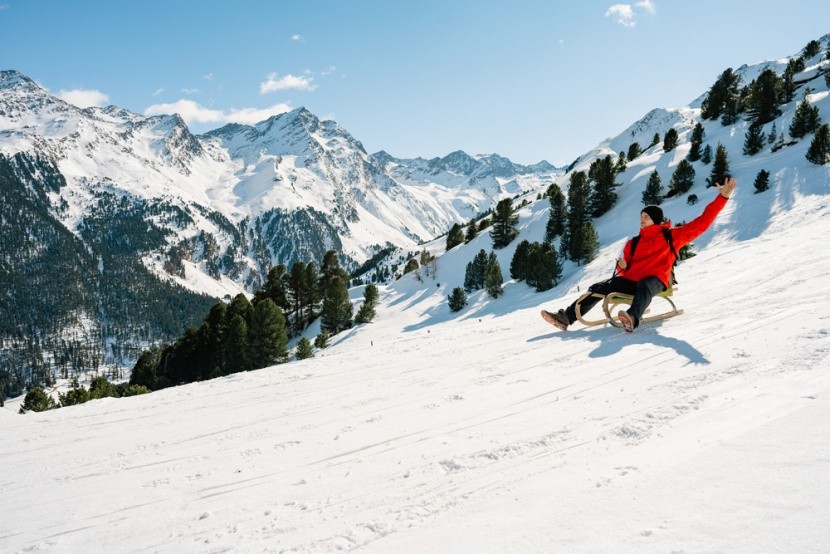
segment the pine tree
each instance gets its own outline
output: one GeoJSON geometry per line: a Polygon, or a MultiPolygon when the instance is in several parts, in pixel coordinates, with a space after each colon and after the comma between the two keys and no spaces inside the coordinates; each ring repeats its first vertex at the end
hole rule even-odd
{"type": "Polygon", "coordinates": [[[487,254],[482,248],[471,262],[467,264],[464,283],[464,288],[466,292],[470,292],[484,288],[485,275],[488,259],[487,254]]]}
{"type": "Polygon", "coordinates": [[[297,360],[302,360],[310,358],[314,356],[313,348],[310,341],[306,337],[302,337],[298,343],[296,349],[295,355],[297,360]]]}
{"type": "Polygon", "coordinates": [[[608,212],[617,201],[617,194],[614,189],[620,185],[615,182],[616,173],[613,158],[609,155],[604,158],[596,161],[592,166],[593,172],[593,179],[595,183],[590,200],[591,215],[594,217],[599,217],[608,212]]]}
{"type": "Polygon", "coordinates": [[[321,313],[321,329],[326,331],[333,335],[350,328],[352,324],[353,306],[349,298],[347,287],[345,282],[336,276],[330,285],[323,302],[321,313]]]}
{"type": "Polygon", "coordinates": [[[812,91],[808,87],[804,92],[803,100],[798,106],[795,112],[789,131],[790,136],[796,139],[800,139],[810,132],[814,132],[821,123],[818,106],[812,106],[808,98],[812,91]]]}
{"type": "Polygon", "coordinates": [[[660,143],[661,139],[659,133],[655,133],[650,144],[646,149],[647,150],[653,146],[654,146],[659,143],[660,143]]]}
{"type": "Polygon", "coordinates": [[[573,239],[572,259],[579,264],[588,263],[592,261],[596,256],[598,249],[598,235],[591,221],[584,221],[575,231],[573,239]]]}
{"type": "Polygon", "coordinates": [[[645,205],[658,205],[662,203],[663,197],[661,193],[662,189],[662,181],[657,171],[655,169],[650,176],[646,187],[642,195],[642,203],[645,205]]]}
{"type": "Polygon", "coordinates": [[[355,317],[355,323],[358,324],[370,323],[376,315],[375,306],[377,301],[378,295],[377,287],[373,284],[369,284],[364,291],[364,300],[355,317]]]}
{"type": "Polygon", "coordinates": [[[523,240],[518,245],[514,253],[510,266],[510,274],[511,278],[520,281],[526,278],[528,271],[528,253],[530,244],[527,240],[523,240]]]}
{"type": "Polygon", "coordinates": [[[474,239],[478,234],[478,228],[477,224],[475,220],[471,220],[467,226],[467,230],[465,234],[465,243],[468,243],[474,239]]]}
{"type": "Polygon", "coordinates": [[[414,258],[410,258],[404,268],[404,274],[411,273],[409,272],[415,271],[420,268],[418,261],[414,258]]]}
{"type": "Polygon", "coordinates": [[[762,150],[763,150],[765,143],[765,135],[761,126],[755,124],[751,124],[746,134],[743,149],[744,155],[753,156],[762,150]]]}
{"type": "Polygon", "coordinates": [[[669,152],[673,150],[677,145],[678,141],[678,135],[677,131],[673,127],[665,133],[663,141],[663,148],[665,152],[669,152]]]}
{"type": "Polygon", "coordinates": [[[754,182],[754,187],[757,193],[763,192],[769,189],[769,184],[770,173],[765,170],[761,170],[757,175],[754,182]]]}
{"type": "Polygon", "coordinates": [[[701,154],[700,161],[706,165],[712,162],[712,150],[711,146],[707,144],[701,154]]]}
{"type": "Polygon", "coordinates": [[[716,150],[715,159],[712,171],[707,181],[707,188],[718,184],[722,185],[727,177],[729,176],[729,165],[726,148],[721,144],[719,143],[716,150]]]}
{"type": "Polygon", "coordinates": [[[286,272],[286,266],[282,264],[270,268],[266,281],[259,290],[257,290],[254,296],[254,302],[258,302],[261,298],[271,298],[278,307],[284,310],[290,309],[290,305],[288,299],[288,276],[286,272]]]}
{"type": "Polygon", "coordinates": [[[249,330],[247,323],[239,314],[235,314],[230,320],[227,331],[223,347],[223,370],[225,374],[229,374],[244,371],[251,369],[251,365],[248,357],[250,350],[248,342],[249,330]]]}
{"type": "Polygon", "coordinates": [[[499,249],[508,245],[517,236],[518,232],[516,228],[518,221],[518,217],[514,212],[511,198],[505,198],[498,202],[493,217],[493,227],[490,232],[490,236],[493,241],[493,247],[499,249]]]}
{"type": "Polygon", "coordinates": [[[465,241],[464,233],[460,224],[455,223],[451,228],[447,236],[446,248],[447,252],[456,246],[464,243],[465,241]]]}
{"type": "Polygon", "coordinates": [[[558,185],[554,183],[547,189],[547,193],[550,204],[549,217],[546,227],[545,240],[551,242],[555,237],[560,236],[564,233],[565,229],[567,215],[566,202],[565,197],[558,185]]]}
{"type": "Polygon", "coordinates": [[[583,223],[590,221],[590,215],[588,203],[590,191],[587,176],[584,172],[578,171],[571,174],[568,195],[568,223],[567,234],[562,239],[563,247],[567,249],[569,259],[576,260],[580,259],[579,247],[574,245],[577,241],[578,236],[583,223]],[[567,238],[568,242],[564,242],[567,238]]]}
{"type": "Polygon", "coordinates": [[[698,161],[701,157],[700,150],[705,133],[702,123],[698,122],[693,129],[690,141],[690,149],[687,158],[690,162],[698,161]]]}
{"type": "Polygon", "coordinates": [[[448,303],[450,308],[452,312],[457,312],[464,308],[467,304],[467,299],[466,295],[464,291],[461,287],[455,287],[452,291],[448,298],[448,303]]]}
{"type": "Polygon", "coordinates": [[[52,397],[45,393],[43,389],[39,387],[34,387],[28,391],[19,409],[19,414],[24,414],[30,411],[39,412],[59,408],[52,397]]]}
{"type": "Polygon", "coordinates": [[[720,118],[730,105],[734,107],[737,102],[738,92],[740,77],[734,73],[732,69],[728,68],[722,73],[711,87],[701,105],[701,115],[704,119],[713,120],[720,118]]]}
{"type": "Polygon", "coordinates": [[[492,251],[488,257],[487,264],[485,271],[485,277],[484,281],[485,289],[490,296],[495,299],[499,298],[503,293],[503,276],[501,268],[495,253],[492,251]]]}
{"type": "Polygon", "coordinates": [[[811,40],[805,47],[803,50],[802,57],[807,60],[819,55],[821,52],[821,43],[817,40],[811,40]]]}
{"type": "Polygon", "coordinates": [[[635,142],[629,146],[627,153],[627,160],[632,161],[640,155],[642,151],[640,147],[639,143],[635,142]]]}
{"type": "Polygon", "coordinates": [[[287,356],[287,334],[285,317],[271,299],[264,299],[254,306],[248,337],[249,351],[248,358],[253,368],[260,368],[272,365],[284,360],[287,356]]]}
{"type": "Polygon", "coordinates": [[[330,336],[328,332],[323,329],[316,337],[314,342],[314,346],[319,350],[323,349],[327,347],[330,336]]]}
{"type": "Polygon", "coordinates": [[[668,196],[670,197],[686,193],[694,185],[695,171],[693,166],[687,159],[683,159],[678,165],[671,177],[668,196]]]}
{"type": "Polygon", "coordinates": [[[815,134],[806,154],[807,160],[814,164],[821,165],[830,163],[830,126],[823,124],[816,130],[815,134]]]}
{"type": "Polygon", "coordinates": [[[545,291],[555,287],[561,277],[563,268],[559,257],[551,244],[547,242],[541,243],[535,242],[530,245],[528,252],[528,259],[527,284],[534,287],[537,292],[545,291]]]}
{"type": "Polygon", "coordinates": [[[775,122],[773,122],[773,125],[767,137],[767,141],[768,145],[772,146],[776,142],[777,136],[778,130],[777,132],[777,127],[775,122]]]}
{"type": "Polygon", "coordinates": [[[772,121],[782,113],[778,106],[778,92],[782,86],[780,80],[775,72],[770,69],[766,69],[749,85],[749,93],[746,100],[747,108],[747,112],[750,117],[752,122],[752,126],[760,126],[772,121]]]}
{"type": "Polygon", "coordinates": [[[620,173],[624,172],[627,168],[627,163],[626,154],[621,151],[618,156],[617,161],[615,168],[616,173],[620,173]]]}

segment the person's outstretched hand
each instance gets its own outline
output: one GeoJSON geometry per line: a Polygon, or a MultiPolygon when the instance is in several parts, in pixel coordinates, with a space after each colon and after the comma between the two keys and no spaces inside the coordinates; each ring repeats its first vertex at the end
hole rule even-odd
{"type": "Polygon", "coordinates": [[[737,185],[736,180],[730,177],[724,179],[724,184],[722,185],[716,183],[716,186],[720,194],[726,198],[730,197],[734,191],[737,185]]]}

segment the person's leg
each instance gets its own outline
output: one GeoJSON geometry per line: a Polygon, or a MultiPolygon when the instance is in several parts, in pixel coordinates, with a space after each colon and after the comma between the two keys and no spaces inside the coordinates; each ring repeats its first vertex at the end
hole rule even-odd
{"type": "Polygon", "coordinates": [[[627,312],[633,319],[633,327],[636,328],[643,314],[651,302],[654,296],[666,290],[666,286],[657,277],[647,277],[636,283],[632,303],[627,312]]]}
{"type": "MultiPolygon", "coordinates": [[[[591,285],[588,290],[590,292],[605,295],[613,292],[617,292],[625,294],[634,294],[637,283],[628,279],[614,276],[610,279],[591,285]]],[[[577,320],[576,313],[576,308],[579,304],[580,314],[584,315],[602,299],[592,295],[579,302],[579,298],[564,310],[571,324],[577,320]]]]}

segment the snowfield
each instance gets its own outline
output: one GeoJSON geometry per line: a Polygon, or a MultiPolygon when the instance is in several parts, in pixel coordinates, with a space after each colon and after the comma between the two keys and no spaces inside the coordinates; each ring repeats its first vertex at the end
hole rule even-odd
{"type": "MultiPolygon", "coordinates": [[[[537,293],[523,283],[507,281],[504,296],[495,301],[475,292],[463,312],[450,314],[445,297],[463,278],[463,268],[479,248],[491,249],[487,234],[440,257],[437,276],[407,276],[383,290],[375,321],[341,334],[315,358],[130,398],[102,400],[49,412],[16,415],[17,401],[0,410],[3,444],[0,454],[0,551],[107,552],[339,551],[358,548],[368,552],[643,552],[826,552],[830,547],[830,262],[825,237],[830,235],[830,181],[827,167],[786,170],[805,149],[805,144],[784,153],[769,192],[753,194],[751,180],[758,168],[737,169],[739,188],[712,228],[695,242],[697,256],[679,265],[680,287],[674,298],[686,314],[627,333],[609,326],[558,332],[539,317],[539,309],[563,307],[594,281],[606,278],[625,236],[635,232],[641,185],[624,184],[618,208],[596,222],[604,246],[595,262],[584,267],[567,266],[564,280],[550,292],[537,293]]],[[[540,241],[548,215],[546,200],[521,209],[521,238],[540,241]]],[[[662,206],[676,220],[692,218],[717,192],[696,184],[697,206],[675,198],[662,206]]],[[[513,245],[498,253],[506,279],[513,245]]]]}

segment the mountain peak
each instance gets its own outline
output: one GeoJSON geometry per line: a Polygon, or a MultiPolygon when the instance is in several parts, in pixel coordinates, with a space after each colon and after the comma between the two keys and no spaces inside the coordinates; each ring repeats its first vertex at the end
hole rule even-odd
{"type": "Polygon", "coordinates": [[[0,89],[19,89],[25,92],[45,92],[43,88],[38,85],[35,81],[16,70],[2,70],[0,73],[0,89]]]}

